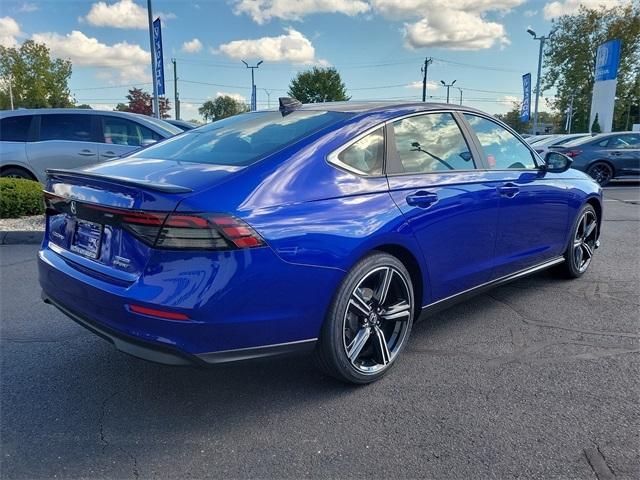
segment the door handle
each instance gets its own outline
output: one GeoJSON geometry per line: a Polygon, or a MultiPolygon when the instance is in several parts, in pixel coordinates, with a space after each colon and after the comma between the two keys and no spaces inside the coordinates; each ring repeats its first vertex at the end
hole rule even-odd
{"type": "Polygon", "coordinates": [[[97,154],[88,149],[84,149],[77,153],[80,155],[83,156],[94,156],[97,154]]]}
{"type": "Polygon", "coordinates": [[[614,151],[610,152],[610,155],[614,156],[618,156],[622,155],[622,152],[617,151],[614,151]]]}
{"type": "Polygon", "coordinates": [[[117,154],[112,151],[109,151],[102,153],[102,156],[106,158],[113,158],[118,156],[117,154]]]}
{"type": "Polygon", "coordinates": [[[512,198],[516,196],[519,192],[519,187],[513,183],[509,182],[504,185],[497,188],[497,189],[501,196],[512,198]]]}
{"type": "Polygon", "coordinates": [[[407,196],[406,201],[408,205],[415,206],[421,208],[427,208],[438,201],[438,196],[434,193],[423,191],[419,191],[414,193],[407,196]]]}

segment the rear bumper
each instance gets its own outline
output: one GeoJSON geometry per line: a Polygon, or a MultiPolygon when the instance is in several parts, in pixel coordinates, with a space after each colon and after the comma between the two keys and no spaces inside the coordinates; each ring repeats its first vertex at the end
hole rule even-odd
{"type": "Polygon", "coordinates": [[[42,292],[42,298],[45,303],[53,305],[78,324],[113,344],[118,350],[138,358],[156,363],[168,365],[190,365],[201,366],[261,358],[287,354],[311,352],[315,346],[317,339],[311,339],[280,344],[238,349],[208,353],[190,354],[175,348],[146,341],[127,335],[93,321],[73,311],[68,307],[63,305],[42,292]]]}

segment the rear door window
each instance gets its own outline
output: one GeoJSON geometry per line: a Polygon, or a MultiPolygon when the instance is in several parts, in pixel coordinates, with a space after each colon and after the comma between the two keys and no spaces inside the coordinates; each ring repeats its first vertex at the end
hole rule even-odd
{"type": "Polygon", "coordinates": [[[138,147],[150,143],[155,142],[163,138],[160,135],[148,128],[140,124],[127,119],[121,118],[114,116],[103,116],[103,129],[104,143],[109,144],[138,147]]]}
{"type": "Polygon", "coordinates": [[[30,127],[33,116],[31,115],[21,115],[19,116],[8,117],[0,120],[0,141],[27,142],[30,127]]]}
{"type": "Polygon", "coordinates": [[[85,114],[42,114],[40,124],[40,141],[62,140],[67,141],[94,142],[92,134],[91,123],[91,115],[85,114]]]}

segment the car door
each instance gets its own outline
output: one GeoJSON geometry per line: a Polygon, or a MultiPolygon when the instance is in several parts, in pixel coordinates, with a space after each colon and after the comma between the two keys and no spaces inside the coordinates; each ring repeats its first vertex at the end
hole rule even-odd
{"type": "Polygon", "coordinates": [[[499,203],[499,197],[495,187],[487,186],[484,172],[480,170],[472,148],[464,138],[457,115],[444,111],[414,115],[391,122],[387,126],[388,137],[387,174],[391,195],[413,231],[421,247],[427,267],[431,294],[430,304],[488,281],[493,267],[493,255],[499,203]]]}
{"type": "Polygon", "coordinates": [[[161,139],[160,135],[145,126],[131,120],[114,115],[102,115],[100,118],[101,142],[99,148],[99,155],[100,161],[107,161],[139,149],[143,147],[154,143],[161,139]]]}
{"type": "Polygon", "coordinates": [[[569,227],[569,205],[573,197],[561,174],[545,172],[538,167],[543,163],[526,143],[505,127],[489,118],[475,114],[465,113],[464,118],[474,135],[474,140],[481,152],[483,160],[488,169],[487,183],[498,192],[500,200],[494,267],[492,278],[499,278],[529,268],[560,256],[566,248],[567,234],[569,227]]]}
{"type": "Polygon", "coordinates": [[[96,137],[96,130],[92,115],[84,113],[70,113],[41,114],[36,129],[37,133],[34,142],[27,142],[26,149],[28,162],[39,178],[44,178],[46,168],[74,168],[98,162],[98,145],[96,137]]]}
{"type": "Polygon", "coordinates": [[[616,175],[636,175],[640,174],[640,133],[625,134],[615,135],[610,138],[607,147],[607,154],[616,171],[616,175]]]}

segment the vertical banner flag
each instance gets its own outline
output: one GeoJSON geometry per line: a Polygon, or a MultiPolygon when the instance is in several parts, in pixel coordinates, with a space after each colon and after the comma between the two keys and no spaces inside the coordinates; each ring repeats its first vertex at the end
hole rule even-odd
{"type": "Polygon", "coordinates": [[[621,43],[620,39],[614,39],[603,44],[598,47],[596,56],[595,81],[593,91],[590,116],[589,129],[591,129],[596,115],[598,115],[598,122],[603,132],[611,132],[612,126],[617,80],[618,69],[620,57],[621,43]]]}
{"type": "Polygon", "coordinates": [[[528,122],[530,118],[531,96],[531,74],[527,73],[522,76],[523,86],[523,99],[521,104],[520,119],[524,123],[528,122]]]}
{"type": "Polygon", "coordinates": [[[161,29],[161,21],[159,17],[153,22],[153,38],[155,61],[156,66],[155,71],[155,82],[158,96],[162,96],[165,95],[164,69],[163,60],[162,40],[161,29]]]}

